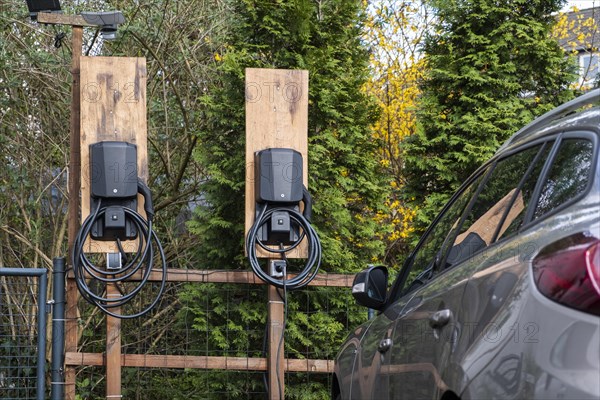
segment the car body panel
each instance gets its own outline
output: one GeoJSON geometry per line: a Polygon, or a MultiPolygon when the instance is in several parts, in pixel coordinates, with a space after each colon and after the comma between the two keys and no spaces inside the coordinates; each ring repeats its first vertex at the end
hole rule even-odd
{"type": "Polygon", "coordinates": [[[395,321],[411,298],[410,296],[395,303],[367,323],[360,326],[358,330],[365,329],[361,332],[355,332],[344,345],[337,357],[336,370],[336,376],[345,377],[340,382],[340,389],[342,393],[342,398],[363,399],[371,398],[385,400],[388,392],[388,375],[380,372],[389,361],[385,354],[379,351],[381,342],[391,337],[395,321]],[[347,371],[351,362],[352,366],[352,378],[343,375],[343,371],[347,371]],[[344,363],[344,359],[349,360],[344,363]]]}
{"type": "Polygon", "coordinates": [[[389,375],[389,400],[412,399],[428,399],[435,398],[449,388],[440,375],[445,369],[456,342],[457,327],[461,321],[460,306],[464,290],[470,274],[469,268],[451,269],[444,274],[444,278],[433,281],[416,290],[414,295],[402,314],[396,321],[392,342],[391,357],[388,369],[389,375]],[[435,328],[430,325],[430,321],[436,313],[448,312],[450,317],[445,325],[435,328]],[[402,384],[407,381],[415,383],[409,386],[402,384]]]}
{"type": "Polygon", "coordinates": [[[558,304],[542,295],[535,286],[531,272],[531,261],[543,246],[580,232],[600,238],[600,203],[596,194],[562,213],[544,221],[528,234],[499,246],[469,281],[462,308],[467,320],[473,321],[466,334],[462,335],[459,353],[463,355],[452,362],[460,372],[460,381],[453,378],[454,386],[464,399],[497,398],[507,399],[536,398],[548,399],[552,398],[595,399],[600,398],[600,382],[598,373],[600,369],[600,318],[558,304]],[[516,277],[514,285],[506,296],[498,295],[494,289],[502,285],[503,279],[506,275],[516,277]],[[504,255],[503,260],[498,262],[497,257],[504,255]],[[564,347],[568,342],[568,353],[564,347]]]}
{"type": "Polygon", "coordinates": [[[338,361],[335,366],[335,375],[340,378],[338,383],[341,388],[344,388],[345,397],[348,398],[354,393],[359,393],[360,385],[357,381],[359,376],[355,372],[357,359],[356,356],[358,354],[361,347],[361,340],[368,330],[373,321],[372,319],[356,328],[348,337],[336,358],[338,361]]]}

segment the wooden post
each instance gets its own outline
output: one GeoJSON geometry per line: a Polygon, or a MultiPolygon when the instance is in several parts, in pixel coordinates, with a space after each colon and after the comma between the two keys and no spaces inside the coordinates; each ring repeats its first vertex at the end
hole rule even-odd
{"type": "Polygon", "coordinates": [[[269,286],[268,291],[268,323],[269,329],[268,337],[269,341],[267,362],[268,376],[268,396],[269,400],[283,400],[285,387],[284,380],[285,364],[284,337],[283,339],[285,318],[284,311],[284,302],[278,293],[278,289],[273,286],[269,286]]]}
{"type": "MultiPolygon", "coordinates": [[[[71,69],[72,77],[70,129],[70,145],[69,178],[68,186],[69,192],[68,227],[68,241],[69,255],[72,254],[72,249],[79,227],[80,197],[80,126],[79,122],[80,116],[80,59],[82,52],[83,26],[73,26],[72,33],[72,62],[71,69]]],[[[65,352],[77,351],[78,343],[78,322],[79,312],[78,307],[79,293],[74,279],[67,279],[66,310],[65,352]]],[[[65,399],[70,400],[75,400],[75,368],[71,366],[65,366],[65,399]]],[[[68,257],[69,263],[72,259],[68,257]]]]}
{"type": "MultiPolygon", "coordinates": [[[[303,158],[303,185],[308,186],[308,72],[299,70],[253,69],[246,69],[246,156],[245,225],[247,234],[254,222],[255,215],[254,158],[257,151],[269,148],[290,148],[299,152],[303,158]]],[[[268,336],[269,340],[267,365],[270,400],[283,400],[285,391],[284,378],[285,367],[284,358],[284,326],[285,322],[284,303],[275,287],[270,286],[268,290],[268,336]]],[[[306,258],[308,252],[306,240],[286,256],[289,258],[306,258]]],[[[257,257],[274,258],[273,254],[257,248],[257,257]]]]}
{"type": "MultiPolygon", "coordinates": [[[[108,316],[106,318],[106,329],[107,333],[106,342],[106,399],[122,399],[121,388],[121,319],[108,316]]],[[[109,284],[107,287],[107,298],[121,297],[115,285],[109,284]]],[[[110,310],[116,313],[120,311],[118,307],[110,310]]]]}

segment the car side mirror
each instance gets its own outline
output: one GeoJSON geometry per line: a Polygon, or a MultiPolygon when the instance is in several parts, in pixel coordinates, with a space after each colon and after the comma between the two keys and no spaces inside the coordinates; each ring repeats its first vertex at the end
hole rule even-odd
{"type": "Polygon", "coordinates": [[[385,303],[388,283],[388,269],[384,266],[370,266],[370,267],[362,271],[355,276],[352,288],[352,294],[358,304],[370,308],[377,310],[381,309],[385,303]]]}

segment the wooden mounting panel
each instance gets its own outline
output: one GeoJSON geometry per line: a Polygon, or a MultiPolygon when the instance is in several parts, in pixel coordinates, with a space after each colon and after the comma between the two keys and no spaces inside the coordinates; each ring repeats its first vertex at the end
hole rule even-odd
{"type": "MultiPolygon", "coordinates": [[[[246,120],[246,179],[245,202],[245,229],[246,235],[255,221],[254,155],[258,151],[269,148],[290,148],[300,152],[303,158],[303,183],[308,188],[308,71],[302,70],[258,69],[248,68],[246,72],[245,92],[246,96],[245,106],[246,120]]],[[[306,258],[308,254],[306,239],[302,244],[288,254],[287,258],[306,258]]],[[[279,258],[272,254],[258,248],[257,255],[262,258],[279,258]]]]}
{"type": "MultiPolygon", "coordinates": [[[[147,74],[145,58],[115,57],[81,57],[80,93],[81,97],[81,115],[80,119],[81,129],[81,215],[82,221],[90,214],[90,178],[89,145],[103,141],[124,141],[137,145],[138,176],[147,182],[148,174],[146,100],[146,88],[147,74]]],[[[84,251],[94,253],[117,252],[118,250],[113,242],[107,242],[88,240],[84,251]]],[[[126,251],[132,251],[137,248],[136,241],[128,241],[123,243],[126,251]]],[[[138,195],[138,212],[143,215],[143,198],[138,195]]]]}

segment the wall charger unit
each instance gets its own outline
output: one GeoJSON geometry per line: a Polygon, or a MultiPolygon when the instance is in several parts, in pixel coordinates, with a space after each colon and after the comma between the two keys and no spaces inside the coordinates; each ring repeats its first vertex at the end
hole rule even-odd
{"type": "Polygon", "coordinates": [[[270,202],[271,203],[297,203],[303,200],[303,164],[302,155],[298,152],[292,149],[282,148],[271,148],[260,151],[255,154],[255,165],[256,201],[260,203],[270,202]]]}
{"type": "Polygon", "coordinates": [[[307,285],[314,277],[318,271],[321,259],[321,246],[316,232],[310,224],[312,213],[312,198],[303,183],[304,176],[302,155],[297,151],[287,148],[268,148],[255,153],[255,221],[246,238],[246,247],[251,265],[255,273],[264,281],[275,286],[296,289],[307,285]],[[279,255],[283,258],[280,262],[285,265],[286,253],[294,249],[306,238],[308,245],[308,258],[304,269],[292,279],[286,279],[285,269],[274,269],[273,265],[280,265],[272,262],[270,272],[265,272],[258,261],[256,250],[257,245],[267,252],[279,255]],[[301,202],[304,210],[299,211],[301,202]]]}
{"type": "MultiPolygon", "coordinates": [[[[128,142],[106,141],[90,145],[90,213],[83,222],[74,242],[72,252],[72,262],[76,283],[82,297],[102,310],[106,314],[119,318],[136,318],[149,312],[158,302],[165,288],[166,282],[166,260],[163,249],[153,229],[154,210],[150,189],[138,175],[136,146],[128,142]],[[159,260],[162,277],[155,296],[148,306],[137,312],[123,311],[121,308],[131,301],[150,281],[151,272],[155,264],[155,260],[159,260]],[[87,256],[85,244],[88,238],[104,241],[114,241],[119,252],[106,254],[106,267],[94,264],[97,260],[87,256]],[[136,240],[137,244],[132,251],[126,252],[122,242],[126,240],[136,240]],[[138,203],[137,199],[138,193],[143,197],[145,217],[137,211],[138,203]],[[117,284],[120,296],[109,295],[108,288],[117,284]],[[127,287],[121,284],[128,281],[127,287]]],[[[148,293],[153,285],[148,285],[148,293]]],[[[147,294],[143,298],[153,298],[147,294]]]]}
{"type": "Polygon", "coordinates": [[[97,219],[94,223],[91,230],[91,237],[95,240],[111,241],[116,239],[125,240],[136,239],[137,231],[134,223],[130,218],[126,218],[124,209],[137,210],[138,179],[137,162],[137,149],[135,145],[128,142],[106,141],[90,145],[90,173],[91,185],[90,210],[95,210],[101,200],[106,210],[102,218],[97,219]]]}
{"type": "Polygon", "coordinates": [[[305,196],[303,182],[303,164],[302,155],[293,149],[281,148],[269,148],[256,153],[255,158],[255,189],[257,205],[256,210],[256,217],[258,217],[261,209],[261,205],[279,205],[285,209],[274,212],[270,219],[270,223],[262,225],[258,233],[258,238],[261,242],[271,245],[289,245],[296,242],[300,239],[298,224],[292,223],[288,209],[299,211],[299,204],[305,196]]]}

